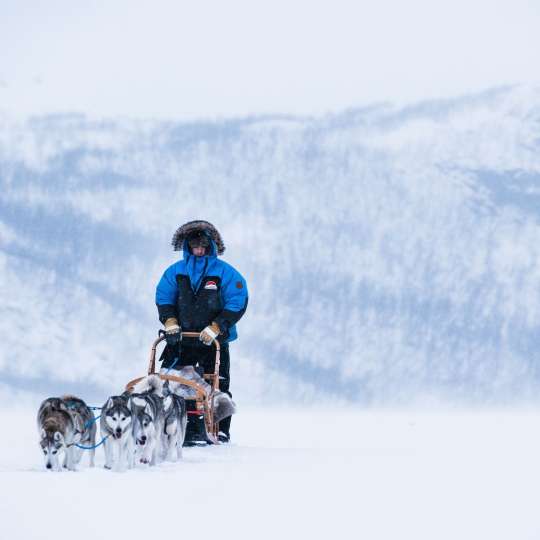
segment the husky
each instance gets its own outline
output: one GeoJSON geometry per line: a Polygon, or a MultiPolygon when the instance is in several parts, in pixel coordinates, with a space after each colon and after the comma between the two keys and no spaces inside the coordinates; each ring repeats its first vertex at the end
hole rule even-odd
{"type": "MultiPolygon", "coordinates": [[[[95,442],[96,427],[93,414],[82,400],[74,396],[64,396],[60,398],[56,397],[45,399],[40,406],[37,417],[38,429],[40,436],[40,443],[44,456],[46,469],[60,471],[63,467],[69,470],[75,470],[81,459],[82,450],[76,447],[77,444],[94,446],[95,442]],[[60,458],[62,454],[64,458],[62,465],[60,458]]],[[[90,466],[94,467],[95,449],[90,449],[90,466]]]]}
{"type": "Polygon", "coordinates": [[[66,403],[69,412],[74,419],[76,431],[80,436],[78,446],[73,448],[73,452],[76,458],[76,465],[80,462],[83,450],[80,446],[86,447],[89,454],[89,463],[90,467],[94,467],[95,463],[95,445],[97,428],[96,425],[96,420],[92,412],[83,400],[72,395],[66,395],[61,398],[66,403]]]}
{"type": "Polygon", "coordinates": [[[130,404],[129,394],[125,393],[119,396],[111,396],[103,406],[100,421],[100,426],[101,436],[105,439],[104,443],[105,457],[105,468],[121,472],[133,467],[133,446],[132,423],[133,419],[130,404]]]}
{"type": "Polygon", "coordinates": [[[135,385],[130,397],[131,409],[133,420],[133,436],[135,443],[135,459],[144,464],[156,465],[161,458],[162,448],[162,435],[164,431],[164,421],[165,417],[163,406],[162,382],[158,375],[150,375],[135,385]]]}
{"type": "Polygon", "coordinates": [[[167,394],[163,401],[164,417],[164,425],[162,435],[162,455],[164,460],[169,461],[176,461],[182,458],[182,449],[185,438],[187,426],[187,410],[184,398],[174,393],[174,385],[180,383],[170,383],[167,381],[163,387],[163,393],[167,394]]]}

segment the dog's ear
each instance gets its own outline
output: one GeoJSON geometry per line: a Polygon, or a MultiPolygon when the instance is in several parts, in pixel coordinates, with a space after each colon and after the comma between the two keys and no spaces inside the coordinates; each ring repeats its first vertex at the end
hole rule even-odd
{"type": "Polygon", "coordinates": [[[63,435],[59,432],[58,431],[54,433],[54,440],[57,442],[63,441],[63,435]]]}
{"type": "Polygon", "coordinates": [[[153,419],[152,409],[150,405],[151,404],[146,404],[145,409],[144,407],[144,412],[153,419]]]}
{"type": "Polygon", "coordinates": [[[46,431],[44,430],[46,429],[42,429],[41,432],[41,439],[45,439],[47,435],[46,431]]]}
{"type": "Polygon", "coordinates": [[[114,404],[114,401],[112,397],[110,397],[105,406],[106,409],[112,408],[114,404]]]}
{"type": "Polygon", "coordinates": [[[168,411],[170,408],[172,404],[172,398],[170,395],[166,397],[163,402],[164,411],[168,411]]]}

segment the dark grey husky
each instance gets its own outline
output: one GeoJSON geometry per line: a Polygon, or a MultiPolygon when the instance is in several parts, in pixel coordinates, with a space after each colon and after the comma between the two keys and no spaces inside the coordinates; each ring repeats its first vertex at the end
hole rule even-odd
{"type": "MultiPolygon", "coordinates": [[[[54,397],[44,400],[40,406],[37,417],[38,430],[40,435],[40,445],[44,456],[46,469],[60,471],[62,466],[70,470],[75,470],[81,459],[83,450],[74,445],[94,447],[96,431],[94,416],[83,400],[74,396],[64,396],[60,398],[54,397]],[[63,464],[59,463],[62,455],[64,456],[63,464]]],[[[95,449],[88,450],[90,466],[94,467],[95,449]]]]}
{"type": "Polygon", "coordinates": [[[158,375],[149,375],[136,385],[130,397],[131,408],[133,419],[133,434],[135,445],[135,459],[144,464],[156,465],[162,458],[162,444],[164,429],[164,414],[162,389],[163,384],[158,375]]]}
{"type": "Polygon", "coordinates": [[[182,449],[186,433],[187,423],[187,412],[184,398],[175,394],[170,390],[168,380],[163,387],[163,392],[166,396],[163,401],[164,417],[164,425],[162,435],[162,451],[163,459],[170,461],[176,461],[182,458],[182,449]]]}

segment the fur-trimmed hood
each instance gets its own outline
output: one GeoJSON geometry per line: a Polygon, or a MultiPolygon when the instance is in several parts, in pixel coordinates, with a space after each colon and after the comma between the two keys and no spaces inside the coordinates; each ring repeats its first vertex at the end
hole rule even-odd
{"type": "Polygon", "coordinates": [[[218,255],[222,255],[225,250],[225,246],[222,237],[216,228],[209,222],[202,220],[196,220],[185,223],[177,229],[173,236],[171,243],[175,251],[183,251],[184,242],[189,235],[196,232],[202,232],[206,234],[215,242],[218,255]]]}

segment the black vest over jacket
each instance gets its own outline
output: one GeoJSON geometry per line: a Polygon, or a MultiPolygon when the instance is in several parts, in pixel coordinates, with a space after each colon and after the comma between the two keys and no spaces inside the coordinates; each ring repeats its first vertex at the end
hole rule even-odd
{"type": "Polygon", "coordinates": [[[221,281],[220,277],[214,276],[205,276],[202,281],[198,290],[195,294],[191,286],[189,277],[186,275],[177,275],[178,292],[177,307],[178,316],[180,325],[183,331],[190,331],[199,332],[214,321],[219,314],[223,311],[224,305],[221,293],[221,281]]]}

